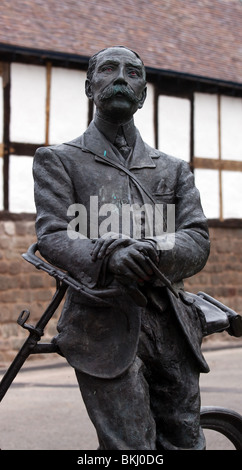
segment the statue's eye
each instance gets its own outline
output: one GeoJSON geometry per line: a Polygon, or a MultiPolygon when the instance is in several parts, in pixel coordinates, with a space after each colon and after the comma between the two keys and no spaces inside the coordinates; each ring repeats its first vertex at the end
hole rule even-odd
{"type": "Polygon", "coordinates": [[[129,73],[131,77],[137,77],[138,76],[138,72],[135,70],[131,70],[129,73]]]}
{"type": "Polygon", "coordinates": [[[110,66],[105,66],[103,69],[103,71],[108,72],[112,72],[113,70],[114,69],[110,66]]]}

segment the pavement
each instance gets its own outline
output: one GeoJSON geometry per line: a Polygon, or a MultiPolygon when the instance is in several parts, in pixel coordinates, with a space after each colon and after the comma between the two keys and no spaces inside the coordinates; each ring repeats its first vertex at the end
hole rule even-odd
{"type": "MultiPolygon", "coordinates": [[[[0,404],[0,449],[8,450],[95,450],[98,446],[95,430],[86,412],[76,380],[74,371],[63,358],[55,354],[51,354],[47,359],[28,359],[23,366],[0,404]]],[[[241,343],[232,347],[213,348],[203,351],[210,368],[210,374],[201,374],[200,378],[202,406],[219,406],[232,409],[242,415],[242,371],[241,366],[242,348],[241,343]]],[[[232,444],[224,437],[212,431],[206,431],[207,445],[207,450],[234,450],[232,444]]],[[[10,365],[6,364],[0,371],[0,379],[10,365]]]]}

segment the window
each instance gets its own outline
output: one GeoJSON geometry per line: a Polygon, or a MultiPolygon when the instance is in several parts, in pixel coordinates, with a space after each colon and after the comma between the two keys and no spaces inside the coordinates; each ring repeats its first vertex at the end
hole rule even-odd
{"type": "Polygon", "coordinates": [[[86,77],[86,72],[79,70],[55,67],[49,62],[45,65],[34,65],[12,62],[14,63],[0,63],[0,89],[4,91],[0,95],[0,210],[8,210],[15,213],[35,213],[32,170],[33,158],[36,149],[40,146],[61,143],[72,139],[83,133],[87,126],[89,110],[88,101],[86,97],[84,84],[86,77]],[[5,145],[5,156],[3,150],[5,145]]]}
{"type": "Polygon", "coordinates": [[[143,140],[149,145],[153,147],[155,146],[155,135],[154,112],[154,85],[147,83],[147,96],[142,109],[138,110],[134,116],[134,120],[135,124],[139,130],[143,140]]]}
{"type": "Polygon", "coordinates": [[[188,162],[190,162],[190,101],[187,99],[168,96],[160,95],[158,99],[158,145],[159,149],[166,153],[183,159],[188,162]]]}
{"type": "Polygon", "coordinates": [[[49,144],[57,144],[71,140],[80,135],[86,130],[88,113],[88,101],[85,94],[85,86],[86,74],[81,71],[53,67],[51,72],[50,115],[49,140],[49,144]]]}
{"type": "Polygon", "coordinates": [[[194,142],[195,140],[194,150],[195,156],[199,157],[214,158],[219,158],[218,124],[218,110],[217,95],[215,95],[196,93],[194,99],[194,120],[195,124],[194,129],[194,142]]]}
{"type": "Polygon", "coordinates": [[[242,99],[238,97],[233,97],[221,95],[213,95],[196,93],[194,103],[194,139],[195,139],[193,164],[196,184],[201,193],[201,197],[205,213],[208,218],[220,218],[220,220],[231,218],[242,218],[241,200],[242,194],[242,99]]]}
{"type": "MultiPolygon", "coordinates": [[[[147,86],[147,98],[142,109],[135,114],[134,121],[141,134],[144,141],[166,153],[182,159],[189,163],[194,174],[196,185],[199,189],[205,214],[210,219],[242,219],[242,211],[240,207],[242,196],[242,104],[241,92],[236,93],[231,89],[228,94],[221,92],[220,88],[211,87],[198,82],[184,81],[180,78],[172,80],[170,76],[161,78],[153,72],[147,86]]],[[[33,190],[32,165],[35,151],[39,146],[57,144],[73,139],[85,131],[94,111],[85,94],[86,71],[79,68],[71,68],[60,66],[49,61],[45,64],[38,65],[16,62],[0,62],[0,103],[0,211],[4,210],[16,213],[35,213],[33,190]]]]}
{"type": "Polygon", "coordinates": [[[11,109],[10,120],[10,142],[33,143],[45,143],[45,111],[46,89],[46,72],[44,66],[36,66],[23,64],[13,63],[10,70],[11,76],[10,111],[11,109]]]}
{"type": "Polygon", "coordinates": [[[35,213],[34,197],[34,193],[32,171],[32,167],[33,159],[28,156],[22,156],[10,155],[9,164],[9,208],[10,212],[19,213],[24,212],[31,213],[35,213]]]}

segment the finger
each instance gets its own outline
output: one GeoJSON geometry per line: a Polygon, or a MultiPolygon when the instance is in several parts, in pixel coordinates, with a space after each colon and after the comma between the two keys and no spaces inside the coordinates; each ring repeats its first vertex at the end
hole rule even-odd
{"type": "Polygon", "coordinates": [[[126,238],[128,239],[124,239],[114,240],[111,246],[110,244],[106,251],[107,256],[108,255],[112,253],[115,249],[121,246],[125,247],[133,243],[132,239],[130,239],[126,238]]]}
{"type": "Polygon", "coordinates": [[[145,255],[150,257],[153,261],[153,262],[158,263],[159,259],[158,250],[156,250],[155,246],[149,242],[145,241],[137,241],[136,244],[135,248],[139,251],[144,253],[145,255]]]}
{"type": "Polygon", "coordinates": [[[134,241],[134,240],[130,238],[126,237],[127,238],[120,238],[118,239],[110,237],[111,238],[101,239],[103,238],[99,239],[95,242],[94,250],[93,248],[92,255],[92,260],[95,261],[96,259],[100,259],[104,257],[105,255],[109,255],[117,248],[121,246],[127,246],[135,242],[134,241]]]}
{"type": "Polygon", "coordinates": [[[114,244],[116,240],[115,240],[111,238],[107,238],[101,245],[98,253],[97,256],[98,259],[102,259],[107,253],[107,251],[110,247],[110,246],[114,244]]]}
{"type": "Polygon", "coordinates": [[[101,238],[95,241],[94,247],[91,253],[92,259],[92,261],[96,261],[98,254],[105,240],[101,238]]]}
{"type": "Polygon", "coordinates": [[[107,247],[115,241],[118,236],[119,235],[113,232],[110,232],[106,237],[102,237],[96,240],[95,243],[93,250],[91,253],[93,262],[94,260],[95,262],[98,257],[100,259],[105,255],[107,247]]]}
{"type": "MultiPolygon", "coordinates": [[[[134,260],[132,256],[124,261],[124,270],[126,267],[126,273],[128,274],[129,278],[134,280],[138,282],[147,281],[150,279],[151,275],[149,275],[145,269],[143,269],[143,268],[137,260],[137,258],[135,259],[134,260]]],[[[151,274],[154,272],[152,270],[151,274]]]]}
{"type": "Polygon", "coordinates": [[[135,252],[131,253],[131,255],[133,258],[147,275],[147,276],[151,277],[154,273],[152,268],[150,264],[147,261],[146,257],[149,258],[149,257],[142,252],[138,250],[135,252]]]}
{"type": "Polygon", "coordinates": [[[157,263],[159,261],[159,257],[158,250],[151,244],[146,242],[145,244],[145,248],[144,249],[147,255],[151,258],[154,263],[157,263]]]}

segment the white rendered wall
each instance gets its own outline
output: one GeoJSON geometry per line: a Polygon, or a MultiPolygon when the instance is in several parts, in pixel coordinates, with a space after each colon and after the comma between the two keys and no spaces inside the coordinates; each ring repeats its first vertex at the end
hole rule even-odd
{"type": "Polygon", "coordinates": [[[218,119],[218,99],[217,95],[205,94],[199,93],[194,94],[194,153],[195,157],[214,158],[219,158],[219,142],[218,119]]]}
{"type": "Polygon", "coordinates": [[[226,96],[222,96],[221,99],[221,158],[229,160],[238,160],[242,161],[242,99],[226,96]]]}
{"type": "MultiPolygon", "coordinates": [[[[219,114],[218,95],[196,93],[194,101],[194,123],[195,157],[212,158],[219,159],[219,114]]],[[[221,159],[234,160],[242,161],[242,99],[233,97],[221,96],[220,101],[220,109],[221,159]]],[[[202,204],[207,218],[219,218],[219,175],[217,170],[210,170],[196,169],[194,172],[196,185],[200,192],[202,204]]],[[[226,171],[222,170],[222,213],[224,218],[242,218],[242,209],[241,205],[242,195],[242,172],[226,171]]]]}
{"type": "Polygon", "coordinates": [[[11,66],[11,109],[10,132],[10,140],[14,142],[41,143],[45,143],[45,116],[46,94],[46,70],[44,66],[36,66],[24,64],[13,63],[11,66]]]}
{"type": "Polygon", "coordinates": [[[223,202],[223,218],[242,218],[242,172],[224,171],[222,173],[223,202]]]}
{"type": "Polygon", "coordinates": [[[3,210],[3,159],[4,158],[0,157],[0,210],[3,210]]]}
{"type": "Polygon", "coordinates": [[[145,101],[143,107],[136,112],[134,116],[134,120],[135,124],[139,131],[144,142],[145,142],[152,147],[156,146],[155,145],[154,119],[154,86],[148,83],[147,88],[147,96],[145,101]]]}
{"type": "MultiPolygon", "coordinates": [[[[10,129],[10,139],[17,142],[41,144],[45,142],[46,124],[46,67],[13,63],[11,67],[11,106],[10,129]]],[[[88,102],[85,92],[85,73],[61,68],[53,68],[51,77],[50,114],[49,144],[57,144],[74,138],[86,131],[88,116],[88,102]]],[[[9,172],[9,211],[14,212],[35,212],[32,170],[33,159],[31,157],[10,155],[9,172]]],[[[0,192],[2,182],[0,177],[0,192]]],[[[1,194],[0,196],[0,209],[1,207],[1,194]]]]}
{"type": "MultiPolygon", "coordinates": [[[[242,161],[242,99],[233,97],[223,96],[221,98],[221,159],[242,161]]],[[[228,171],[222,171],[223,214],[224,218],[242,218],[242,207],[241,203],[242,199],[242,172],[228,171]]]]}
{"type": "Polygon", "coordinates": [[[220,213],[219,198],[219,174],[218,170],[202,169],[195,169],[194,172],[195,182],[196,186],[200,193],[201,201],[204,212],[207,218],[219,218],[220,213]]]}
{"type": "Polygon", "coordinates": [[[182,159],[189,162],[190,158],[190,101],[187,99],[164,96],[160,95],[158,102],[158,146],[161,151],[182,159]]]}
{"type": "Polygon", "coordinates": [[[21,212],[25,212],[34,213],[36,209],[35,210],[34,197],[33,183],[32,170],[32,165],[33,161],[31,157],[23,156],[17,156],[11,155],[9,163],[9,211],[18,213],[21,212]]]}
{"type": "Polygon", "coordinates": [[[1,76],[0,77],[0,143],[4,142],[3,141],[3,80],[1,76]]]}
{"type": "MultiPolygon", "coordinates": [[[[217,159],[219,156],[219,140],[218,117],[218,99],[217,95],[199,93],[194,94],[194,157],[211,158],[217,159]]],[[[219,173],[217,170],[201,169],[195,169],[194,173],[196,186],[200,192],[201,200],[204,211],[207,218],[219,218],[220,211],[219,200],[219,173]]]]}
{"type": "Polygon", "coordinates": [[[50,144],[56,144],[71,140],[79,136],[86,130],[88,121],[88,100],[85,94],[85,86],[86,74],[85,72],[53,67],[51,73],[50,118],[50,125],[49,140],[50,144]]]}

